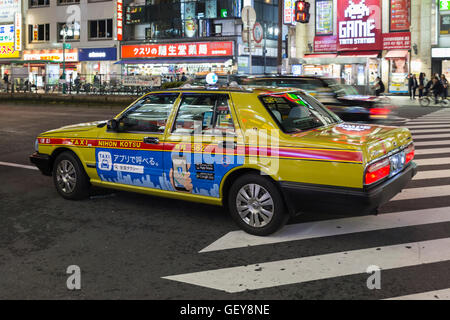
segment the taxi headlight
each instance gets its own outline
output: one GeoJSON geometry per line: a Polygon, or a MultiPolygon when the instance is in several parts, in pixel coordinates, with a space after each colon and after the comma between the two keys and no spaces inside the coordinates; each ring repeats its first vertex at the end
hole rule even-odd
{"type": "Polygon", "coordinates": [[[34,148],[37,153],[39,150],[39,143],[37,138],[35,141],[34,148]]]}

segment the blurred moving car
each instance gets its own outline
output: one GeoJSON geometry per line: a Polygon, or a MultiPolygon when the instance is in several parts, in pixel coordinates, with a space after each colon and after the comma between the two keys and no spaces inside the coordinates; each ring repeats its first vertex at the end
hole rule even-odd
{"type": "Polygon", "coordinates": [[[242,85],[256,86],[287,87],[302,89],[312,95],[328,108],[338,115],[344,121],[372,123],[391,125],[402,125],[406,122],[405,118],[398,117],[396,114],[396,106],[393,106],[388,98],[360,94],[355,87],[348,85],[339,83],[336,79],[313,76],[251,76],[244,78],[239,78],[239,83],[242,85]]]}

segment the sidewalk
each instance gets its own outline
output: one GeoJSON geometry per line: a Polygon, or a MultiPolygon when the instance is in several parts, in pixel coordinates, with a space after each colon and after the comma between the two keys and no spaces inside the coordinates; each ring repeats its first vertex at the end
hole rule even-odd
{"type": "Polygon", "coordinates": [[[420,106],[419,100],[417,96],[415,100],[410,99],[410,97],[408,96],[390,95],[386,95],[387,97],[391,99],[393,105],[401,107],[414,106],[420,106]]]}

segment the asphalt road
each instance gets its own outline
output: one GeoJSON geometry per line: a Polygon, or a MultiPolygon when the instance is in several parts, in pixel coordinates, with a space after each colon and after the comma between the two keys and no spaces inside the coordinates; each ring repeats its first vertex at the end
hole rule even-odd
{"type": "MultiPolygon", "coordinates": [[[[56,192],[51,179],[32,169],[0,165],[0,299],[236,299],[383,299],[427,292],[441,299],[447,297],[450,286],[450,250],[448,244],[450,233],[450,144],[450,110],[404,106],[399,111],[400,115],[412,119],[407,125],[417,131],[415,141],[421,142],[417,158],[422,176],[414,180],[400,196],[382,207],[379,216],[352,218],[330,214],[304,214],[289,222],[289,227],[269,240],[245,236],[240,232],[223,209],[215,207],[129,193],[96,189],[88,200],[74,202],[62,199],[56,192]],[[66,286],[67,267],[75,264],[81,268],[81,290],[69,291],[66,286]],[[366,284],[368,277],[366,267],[371,264],[381,265],[381,289],[369,290],[366,284]],[[354,270],[341,264],[362,265],[354,270]],[[440,130],[437,137],[429,136],[437,133],[431,129],[440,130]]],[[[0,108],[0,162],[29,165],[28,156],[32,153],[35,138],[40,132],[69,124],[110,118],[120,110],[50,106],[23,106],[2,104],[0,108]]]]}

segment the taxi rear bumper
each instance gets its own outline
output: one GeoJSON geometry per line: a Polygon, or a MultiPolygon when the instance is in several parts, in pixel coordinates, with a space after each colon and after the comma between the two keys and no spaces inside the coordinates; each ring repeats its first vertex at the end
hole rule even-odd
{"type": "Polygon", "coordinates": [[[34,152],[29,158],[31,163],[33,163],[44,175],[51,176],[52,174],[52,160],[50,155],[38,153],[39,152],[34,152]]]}
{"type": "Polygon", "coordinates": [[[417,166],[413,161],[400,173],[393,177],[373,187],[361,189],[305,184],[293,182],[280,182],[280,186],[291,214],[295,214],[306,211],[316,211],[341,214],[367,214],[374,213],[378,207],[387,202],[400,192],[417,173],[417,166]]]}

